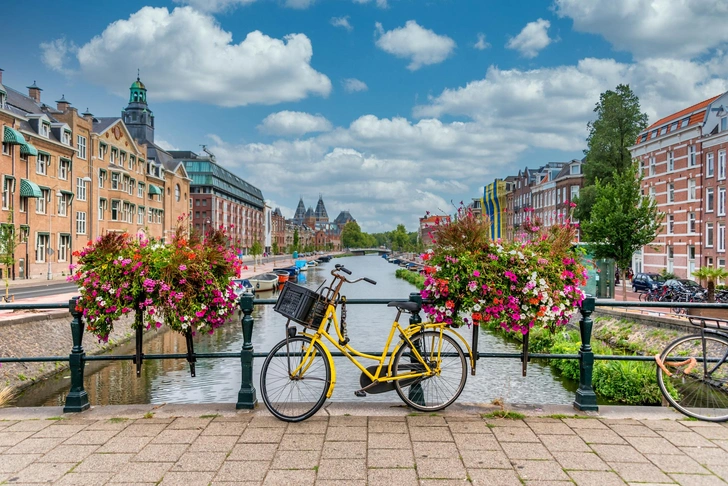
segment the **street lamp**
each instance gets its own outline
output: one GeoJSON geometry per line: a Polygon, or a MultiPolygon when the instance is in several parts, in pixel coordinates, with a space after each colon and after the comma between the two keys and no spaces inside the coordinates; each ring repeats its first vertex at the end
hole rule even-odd
{"type": "Polygon", "coordinates": [[[206,233],[205,232],[205,225],[211,223],[210,219],[209,218],[203,221],[203,238],[206,233]]]}

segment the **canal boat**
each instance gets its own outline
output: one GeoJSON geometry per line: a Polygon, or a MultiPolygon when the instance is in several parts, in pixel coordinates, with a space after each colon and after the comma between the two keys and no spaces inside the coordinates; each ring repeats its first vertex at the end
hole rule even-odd
{"type": "Polygon", "coordinates": [[[290,276],[287,270],[275,270],[272,272],[279,276],[278,277],[278,283],[282,285],[283,284],[288,281],[290,276]]]}
{"type": "Polygon", "coordinates": [[[274,290],[278,284],[279,278],[278,274],[272,273],[264,273],[249,278],[250,282],[258,293],[258,291],[274,290]]]}
{"type": "Polygon", "coordinates": [[[329,255],[325,255],[317,258],[318,261],[321,262],[329,262],[332,258],[333,257],[329,255]]]}
{"type": "Polygon", "coordinates": [[[299,272],[304,272],[308,270],[308,265],[306,261],[304,260],[296,260],[295,263],[296,267],[298,268],[299,272]]]}
{"type": "Polygon", "coordinates": [[[274,272],[279,271],[287,271],[289,274],[289,278],[294,279],[298,276],[299,272],[298,268],[295,266],[291,266],[289,267],[274,268],[273,270],[274,272]]]}

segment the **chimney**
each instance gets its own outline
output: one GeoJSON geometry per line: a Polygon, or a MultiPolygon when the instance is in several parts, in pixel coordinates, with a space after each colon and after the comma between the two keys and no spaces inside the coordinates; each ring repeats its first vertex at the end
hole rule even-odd
{"type": "Polygon", "coordinates": [[[2,83],[2,77],[3,69],[0,68],[0,86],[2,83]]]}
{"type": "Polygon", "coordinates": [[[40,103],[41,98],[41,94],[42,89],[37,86],[35,80],[34,81],[33,85],[27,87],[29,90],[29,97],[31,97],[36,103],[40,103]]]}
{"type": "Polygon", "coordinates": [[[85,119],[91,122],[93,122],[93,114],[89,112],[89,110],[87,107],[86,112],[85,112],[81,114],[85,119]]]}
{"type": "Polygon", "coordinates": [[[68,102],[65,98],[65,94],[64,96],[63,94],[61,99],[56,101],[57,105],[57,109],[62,112],[65,112],[70,106],[70,102],[68,102]]]}

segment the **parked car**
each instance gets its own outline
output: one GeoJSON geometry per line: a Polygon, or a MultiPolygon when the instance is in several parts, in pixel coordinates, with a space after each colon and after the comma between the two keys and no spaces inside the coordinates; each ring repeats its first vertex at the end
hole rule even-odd
{"type": "Polygon", "coordinates": [[[697,282],[693,280],[687,279],[670,279],[664,282],[664,286],[667,286],[672,288],[679,287],[685,288],[692,291],[703,290],[705,289],[697,282]]]}
{"type": "Polygon", "coordinates": [[[634,276],[632,283],[632,289],[634,292],[641,291],[646,291],[653,290],[663,285],[665,281],[664,277],[658,274],[654,273],[639,273],[634,276]]]}

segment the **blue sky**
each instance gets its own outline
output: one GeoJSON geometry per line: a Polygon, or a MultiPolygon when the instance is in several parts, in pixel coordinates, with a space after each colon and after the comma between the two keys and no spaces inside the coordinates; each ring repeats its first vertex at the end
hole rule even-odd
{"type": "Polygon", "coordinates": [[[300,195],[312,207],[321,193],[331,216],[348,209],[366,231],[385,231],[402,222],[411,231],[425,211],[452,212],[452,203],[478,196],[483,184],[525,168],[582,156],[587,126],[600,93],[626,82],[635,90],[651,120],[728,90],[728,64],[726,60],[728,3],[722,0],[568,0],[507,2],[478,0],[178,0],[163,2],[51,2],[28,0],[4,5],[4,19],[25,19],[33,11],[33,25],[44,26],[29,37],[27,21],[5,22],[2,30],[4,85],[23,90],[35,80],[43,89],[43,101],[53,102],[63,94],[78,108],[102,116],[116,116],[127,103],[129,86],[140,69],[156,119],[156,141],[170,148],[198,151],[205,143],[226,167],[262,189],[265,197],[290,217],[300,195]]]}

